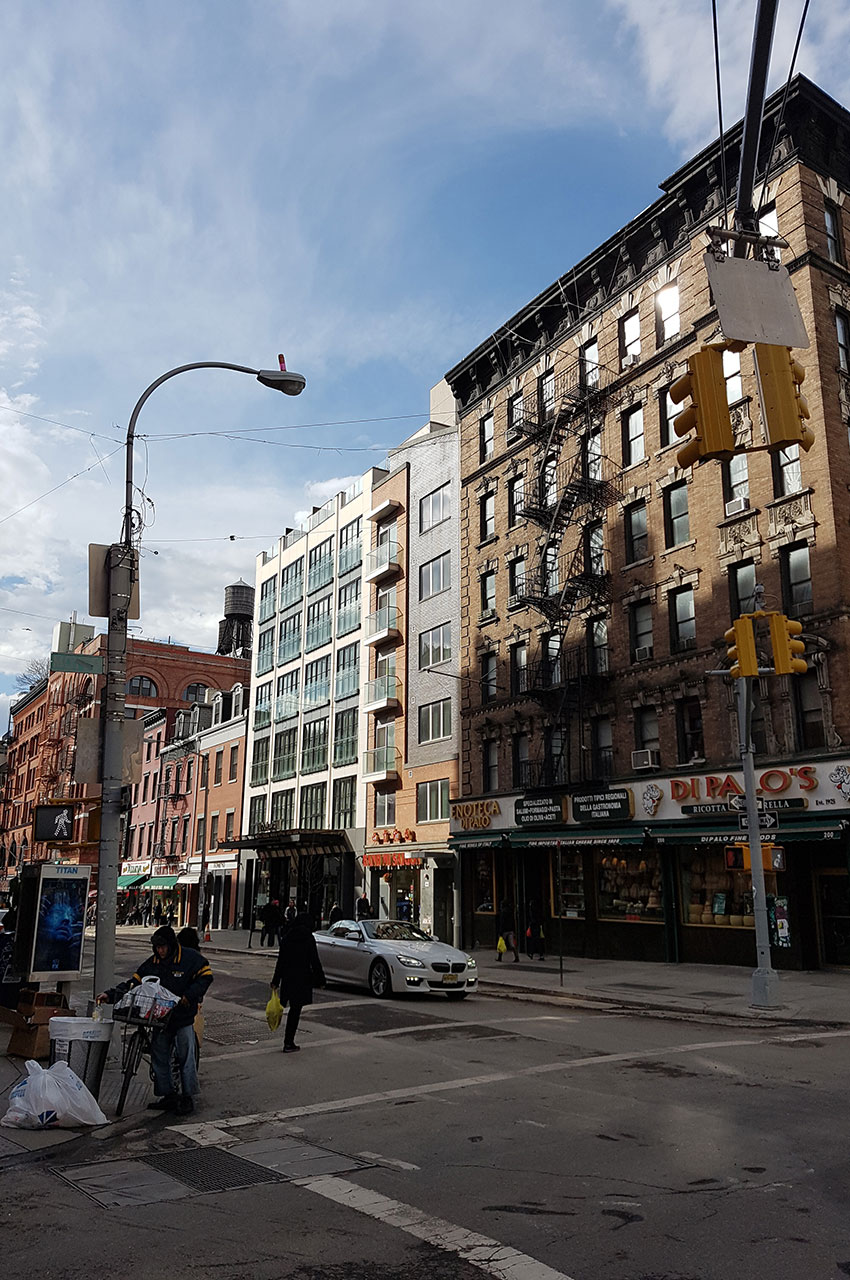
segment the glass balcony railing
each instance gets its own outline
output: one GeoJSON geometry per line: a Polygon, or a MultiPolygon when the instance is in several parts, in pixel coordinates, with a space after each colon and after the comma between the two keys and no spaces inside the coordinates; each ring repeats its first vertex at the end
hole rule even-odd
{"type": "Polygon", "coordinates": [[[269,773],[269,768],[268,759],[262,761],[253,763],[251,767],[251,786],[265,785],[268,781],[269,773]]]}
{"type": "Polygon", "coordinates": [[[310,683],[305,683],[303,689],[303,703],[304,707],[313,707],[324,704],[330,701],[330,679],[324,679],[323,680],[310,683]]]}
{"type": "Polygon", "coordinates": [[[267,728],[271,722],[271,709],[270,705],[262,705],[255,708],[254,712],[253,725],[255,729],[260,729],[267,728]]]}
{"type": "Polygon", "coordinates": [[[349,670],[347,669],[337,674],[335,684],[335,697],[338,699],[352,695],[358,691],[360,678],[358,669],[354,668],[349,670]]]}
{"type": "Polygon", "coordinates": [[[278,649],[277,659],[279,666],[300,656],[301,650],[301,636],[297,635],[288,635],[279,642],[278,649]]]}
{"type": "Polygon", "coordinates": [[[259,607],[258,622],[261,624],[267,621],[274,616],[275,610],[275,597],[272,595],[261,599],[259,607]]]}
{"type": "Polygon", "coordinates": [[[337,636],[343,636],[359,628],[361,624],[361,607],[359,603],[344,607],[339,610],[337,616],[337,636]]]}
{"type": "Polygon", "coordinates": [[[336,740],[334,748],[334,755],[333,759],[334,765],[344,765],[356,763],[358,754],[358,742],[356,737],[341,737],[336,740]]]}
{"type": "Polygon", "coordinates": [[[302,750],[300,768],[302,773],[308,773],[320,771],[326,769],[328,764],[328,747],[326,743],[322,745],[309,747],[302,750]]]}
{"type": "Polygon", "coordinates": [[[332,580],[334,571],[334,563],[333,556],[328,556],[318,561],[311,566],[308,573],[308,593],[328,584],[332,580]]]}
{"type": "Polygon", "coordinates": [[[364,691],[364,704],[367,706],[374,703],[396,700],[400,698],[400,682],[395,675],[383,675],[366,683],[364,691]]]}
{"type": "Polygon", "coordinates": [[[396,606],[384,606],[367,616],[366,623],[367,638],[370,638],[388,630],[399,629],[400,611],[396,606]]]}
{"type": "Polygon", "coordinates": [[[368,750],[364,754],[364,766],[363,770],[364,776],[385,773],[399,773],[400,753],[398,749],[393,746],[383,746],[368,750]]]}
{"type": "Polygon", "coordinates": [[[299,699],[297,694],[288,694],[277,697],[275,705],[275,719],[277,722],[297,716],[299,708],[299,699]]]}
{"type": "Polygon", "coordinates": [[[278,781],[294,777],[296,773],[296,753],[293,751],[286,753],[282,753],[273,757],[272,766],[272,781],[278,781]]]}
{"type": "Polygon", "coordinates": [[[357,541],[345,545],[340,548],[339,553],[338,572],[342,574],[354,568],[362,563],[362,543],[359,539],[357,541]]]}
{"type": "Polygon", "coordinates": [[[383,571],[389,571],[401,568],[401,550],[398,544],[392,540],[380,544],[369,552],[367,564],[367,573],[371,574],[383,571]]]}
{"type": "Polygon", "coordinates": [[[300,601],[303,597],[303,577],[298,577],[290,582],[284,582],[281,587],[280,606],[282,610],[300,601]]]}
{"type": "Polygon", "coordinates": [[[305,652],[309,652],[329,642],[332,634],[332,628],[331,615],[327,614],[309,623],[306,628],[305,637],[305,652]]]}
{"type": "Polygon", "coordinates": [[[256,673],[259,677],[271,671],[274,665],[274,657],[273,650],[269,649],[265,649],[257,652],[256,667],[256,673]]]}

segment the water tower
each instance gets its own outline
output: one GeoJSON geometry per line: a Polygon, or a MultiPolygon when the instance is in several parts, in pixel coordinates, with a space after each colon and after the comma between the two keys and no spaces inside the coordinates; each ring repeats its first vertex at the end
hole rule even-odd
{"type": "Polygon", "coordinates": [[[219,624],[217,654],[222,655],[250,659],[252,650],[252,626],[255,592],[254,588],[240,579],[236,584],[225,587],[224,617],[219,624]]]}

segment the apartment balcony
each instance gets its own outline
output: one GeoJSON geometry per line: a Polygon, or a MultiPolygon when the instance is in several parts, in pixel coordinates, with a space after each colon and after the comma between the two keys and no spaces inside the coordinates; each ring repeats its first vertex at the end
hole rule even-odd
{"type": "Polygon", "coordinates": [[[372,522],[376,522],[384,520],[402,509],[402,503],[398,500],[394,498],[386,498],[379,502],[372,508],[368,514],[367,519],[372,522]]]}
{"type": "Polygon", "coordinates": [[[278,665],[281,665],[299,657],[301,653],[301,639],[299,634],[294,636],[287,636],[286,639],[279,643],[277,658],[278,665]]]}
{"type": "Polygon", "coordinates": [[[277,698],[275,704],[275,721],[278,722],[297,716],[299,709],[299,699],[297,695],[288,694],[290,695],[282,695],[277,698]]]}
{"type": "Polygon", "coordinates": [[[359,602],[351,606],[347,606],[339,610],[337,616],[337,636],[341,637],[360,628],[362,617],[362,611],[359,602]]]}
{"type": "Polygon", "coordinates": [[[296,752],[280,753],[272,758],[272,781],[275,782],[294,777],[296,774],[296,752]]]}
{"type": "Polygon", "coordinates": [[[401,684],[397,677],[393,675],[383,675],[366,683],[364,690],[364,701],[363,710],[370,712],[377,712],[387,710],[398,710],[400,706],[401,684]]]}
{"type": "Polygon", "coordinates": [[[385,606],[366,616],[366,643],[372,646],[400,640],[401,636],[400,628],[401,616],[400,610],[394,606],[385,606]]]}
{"type": "Polygon", "coordinates": [[[327,585],[332,581],[334,574],[334,561],[333,556],[328,556],[313,564],[309,570],[307,587],[308,593],[327,585]]]}
{"type": "Polygon", "coordinates": [[[303,685],[303,705],[304,709],[324,705],[330,701],[330,681],[327,679],[312,683],[308,682],[303,685]]]}
{"type": "Polygon", "coordinates": [[[281,587],[280,602],[280,607],[281,611],[301,601],[303,597],[303,578],[297,578],[293,582],[285,584],[281,587]]]}
{"type": "Polygon", "coordinates": [[[308,624],[305,633],[305,652],[309,652],[330,642],[332,634],[332,622],[330,613],[308,624]]]}
{"type": "Polygon", "coordinates": [[[267,760],[251,764],[250,783],[251,786],[259,786],[267,784],[269,776],[269,764],[267,760]]]}
{"type": "Polygon", "coordinates": [[[356,542],[350,543],[340,548],[338,558],[338,572],[340,575],[358,566],[362,563],[362,543],[359,538],[356,542]]]}
{"type": "Polygon", "coordinates": [[[385,746],[368,750],[364,753],[363,762],[363,780],[376,783],[398,782],[400,773],[400,751],[394,747],[385,746]]]}
{"type": "Polygon", "coordinates": [[[391,577],[401,572],[402,568],[402,550],[396,542],[388,541],[380,544],[368,553],[365,578],[367,582],[374,583],[391,577]]]}
{"type": "Polygon", "coordinates": [[[264,729],[270,726],[271,722],[271,705],[256,706],[254,711],[253,724],[254,729],[264,729]]]}

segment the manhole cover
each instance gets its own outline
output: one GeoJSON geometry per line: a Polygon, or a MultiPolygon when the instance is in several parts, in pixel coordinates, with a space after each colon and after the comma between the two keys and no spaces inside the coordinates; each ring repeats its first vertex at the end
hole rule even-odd
{"type": "Polygon", "coordinates": [[[363,1161],[289,1138],[269,1138],[241,1144],[232,1153],[246,1161],[274,1171],[285,1177],[292,1179],[348,1172],[368,1167],[363,1161]]]}
{"type": "Polygon", "coordinates": [[[216,1192],[281,1181],[279,1175],[274,1171],[238,1158],[226,1151],[211,1147],[205,1148],[166,1152],[148,1156],[142,1158],[144,1163],[197,1191],[204,1192],[216,1192]]]}
{"type": "Polygon", "coordinates": [[[178,1200],[190,1195],[190,1189],[186,1184],[136,1160],[119,1160],[53,1168],[54,1173],[105,1208],[117,1208],[178,1200]]]}

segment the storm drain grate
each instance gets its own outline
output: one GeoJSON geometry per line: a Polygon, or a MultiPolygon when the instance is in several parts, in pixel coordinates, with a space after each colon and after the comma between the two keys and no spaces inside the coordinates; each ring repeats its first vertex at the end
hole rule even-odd
{"type": "Polygon", "coordinates": [[[255,1019],[244,1018],[222,1019],[217,1018],[207,1022],[204,1037],[205,1042],[219,1046],[232,1046],[251,1041],[265,1041],[270,1039],[270,1033],[266,1022],[255,1019]]]}
{"type": "Polygon", "coordinates": [[[143,1157],[143,1162],[162,1173],[174,1178],[198,1192],[216,1192],[237,1189],[264,1183],[275,1183],[284,1180],[274,1171],[238,1158],[226,1151],[211,1147],[179,1151],[165,1152],[143,1157]]]}

